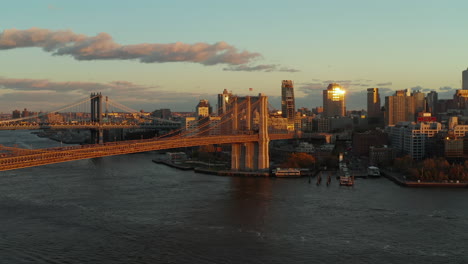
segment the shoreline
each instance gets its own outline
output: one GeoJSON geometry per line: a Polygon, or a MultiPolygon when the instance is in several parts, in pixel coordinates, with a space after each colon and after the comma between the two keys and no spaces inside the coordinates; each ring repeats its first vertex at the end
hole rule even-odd
{"type": "Polygon", "coordinates": [[[198,167],[186,166],[172,163],[172,162],[164,160],[152,159],[152,162],[159,164],[162,164],[176,169],[185,170],[192,170],[197,173],[200,173],[221,176],[230,176],[253,177],[269,177],[271,176],[269,172],[252,172],[234,171],[218,170],[220,171],[198,167]]]}
{"type": "Polygon", "coordinates": [[[421,188],[426,187],[440,187],[461,188],[468,188],[468,182],[426,182],[408,181],[404,180],[399,177],[397,173],[390,172],[385,170],[383,172],[381,169],[381,173],[384,177],[401,186],[408,187],[417,187],[421,188]]]}
{"type": "MultiPolygon", "coordinates": [[[[170,167],[182,170],[192,170],[197,173],[201,173],[220,176],[230,176],[253,177],[274,177],[268,172],[254,172],[232,171],[221,170],[219,171],[198,167],[187,166],[175,164],[171,162],[164,160],[159,160],[153,159],[152,162],[159,164],[163,164],[170,167]]],[[[426,182],[406,181],[400,178],[399,174],[391,172],[385,170],[381,171],[381,175],[391,181],[398,185],[405,187],[432,188],[440,187],[457,188],[468,188],[468,182],[426,182]]],[[[303,174],[299,177],[279,177],[282,178],[300,178],[305,176],[303,174]]],[[[376,178],[374,177],[367,177],[359,176],[356,178],[376,178]]],[[[314,175],[312,174],[311,176],[315,176],[318,172],[314,175]]]]}

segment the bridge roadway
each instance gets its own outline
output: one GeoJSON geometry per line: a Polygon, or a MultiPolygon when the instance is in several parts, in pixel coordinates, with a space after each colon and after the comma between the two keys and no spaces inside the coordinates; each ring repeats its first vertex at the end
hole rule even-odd
{"type": "Polygon", "coordinates": [[[104,122],[100,124],[99,122],[78,122],[76,123],[0,123],[0,130],[27,130],[50,129],[114,129],[122,129],[126,128],[128,129],[132,128],[134,129],[138,128],[145,129],[162,129],[160,128],[175,129],[180,128],[180,123],[165,123],[161,122],[153,123],[116,123],[110,122],[108,123],[104,122]]]}
{"type": "MultiPolygon", "coordinates": [[[[12,170],[16,169],[77,160],[108,156],[168,149],[183,147],[188,147],[212,144],[227,144],[253,142],[258,142],[259,134],[246,135],[242,134],[240,135],[222,135],[210,136],[188,137],[175,137],[164,139],[150,139],[126,141],[97,144],[40,149],[29,150],[0,146],[0,150],[13,151],[13,155],[4,155],[4,157],[0,157],[0,171],[12,170]]],[[[269,134],[270,140],[285,139],[290,139],[294,137],[294,134],[269,134]]]]}

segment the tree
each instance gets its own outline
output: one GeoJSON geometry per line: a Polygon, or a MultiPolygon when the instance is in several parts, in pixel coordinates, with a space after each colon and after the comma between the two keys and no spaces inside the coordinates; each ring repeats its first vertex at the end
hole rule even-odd
{"type": "Polygon", "coordinates": [[[302,153],[291,153],[288,158],[286,162],[281,165],[282,167],[293,168],[311,168],[315,166],[316,161],[315,157],[309,154],[300,152],[302,153]]]}

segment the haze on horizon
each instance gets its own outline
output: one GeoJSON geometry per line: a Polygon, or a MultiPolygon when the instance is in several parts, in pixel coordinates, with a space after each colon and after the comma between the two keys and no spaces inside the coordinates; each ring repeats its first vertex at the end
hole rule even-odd
{"type": "Polygon", "coordinates": [[[460,89],[461,71],[468,67],[468,37],[464,33],[468,25],[464,12],[468,7],[468,1],[404,1],[380,2],[368,0],[352,1],[291,1],[286,4],[279,1],[239,1],[227,3],[216,1],[173,1],[169,2],[141,1],[137,4],[124,1],[95,1],[65,2],[56,0],[46,2],[25,2],[19,1],[4,3],[0,31],[0,112],[9,113],[15,109],[50,110],[87,96],[92,92],[100,92],[129,107],[151,111],[161,108],[170,108],[174,111],[192,111],[200,99],[209,99],[213,107],[215,95],[226,89],[238,95],[264,93],[269,96],[273,106],[279,108],[281,79],[294,80],[297,106],[311,108],[322,105],[322,91],[331,82],[338,82],[347,89],[347,109],[365,109],[365,89],[372,87],[380,88],[382,97],[400,89],[416,89],[426,92],[434,90],[440,93],[440,98],[450,98],[454,89],[460,89]]]}

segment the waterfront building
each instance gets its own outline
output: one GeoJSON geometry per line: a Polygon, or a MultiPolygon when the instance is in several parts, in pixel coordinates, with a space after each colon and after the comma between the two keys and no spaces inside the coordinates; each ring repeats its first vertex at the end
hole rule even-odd
{"type": "Polygon", "coordinates": [[[282,115],[285,119],[286,118],[292,122],[294,122],[295,116],[295,105],[294,88],[293,81],[291,80],[284,80],[282,81],[281,92],[282,98],[281,105],[282,115]]]}
{"type": "Polygon", "coordinates": [[[409,121],[411,122],[415,120],[415,116],[414,97],[408,95],[408,90],[407,89],[401,90],[396,91],[394,95],[385,97],[385,125],[390,126],[394,125],[400,122],[409,121]]]}
{"type": "Polygon", "coordinates": [[[328,84],[327,90],[323,90],[323,101],[324,117],[334,117],[336,116],[341,117],[345,116],[346,111],[345,106],[345,91],[339,84],[335,83],[328,84]]]}
{"type": "Polygon", "coordinates": [[[352,138],[352,147],[353,151],[356,155],[363,156],[369,156],[370,147],[375,146],[382,146],[388,144],[388,135],[382,131],[378,130],[373,130],[360,133],[356,133],[358,132],[353,133],[352,138]]]}
{"type": "Polygon", "coordinates": [[[392,146],[399,154],[406,154],[410,155],[414,159],[419,160],[427,156],[427,149],[429,149],[429,138],[433,138],[442,128],[442,124],[438,122],[423,122],[419,123],[409,122],[400,122],[394,126],[387,127],[387,132],[389,133],[392,146]]]}
{"type": "Polygon", "coordinates": [[[369,163],[373,165],[382,166],[388,166],[392,164],[395,157],[395,152],[393,148],[390,148],[386,146],[378,147],[374,146],[370,146],[369,151],[369,163]]]}
{"type": "Polygon", "coordinates": [[[464,155],[464,139],[462,138],[453,138],[447,137],[443,139],[444,145],[444,157],[449,158],[462,158],[464,155]]]}

